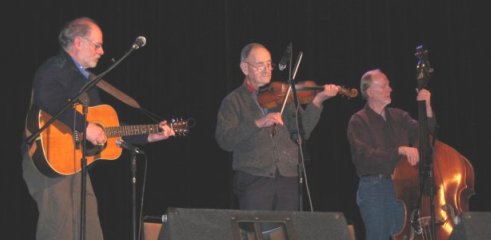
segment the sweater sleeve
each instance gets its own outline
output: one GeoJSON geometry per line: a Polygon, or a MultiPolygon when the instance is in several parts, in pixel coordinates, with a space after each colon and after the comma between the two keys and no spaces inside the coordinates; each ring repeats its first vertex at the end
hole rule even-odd
{"type": "Polygon", "coordinates": [[[249,138],[256,132],[260,130],[259,129],[252,118],[244,118],[240,115],[244,114],[240,112],[241,108],[241,104],[237,98],[230,95],[225,98],[222,103],[218,112],[217,119],[217,124],[215,132],[215,137],[218,144],[222,149],[227,151],[231,151],[235,148],[237,144],[249,138]]]}

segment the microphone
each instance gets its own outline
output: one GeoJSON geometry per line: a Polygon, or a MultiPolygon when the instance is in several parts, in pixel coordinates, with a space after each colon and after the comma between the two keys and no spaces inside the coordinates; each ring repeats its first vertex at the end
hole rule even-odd
{"type": "Polygon", "coordinates": [[[279,63],[278,62],[278,67],[280,71],[283,71],[287,66],[287,64],[291,57],[292,53],[292,42],[290,42],[287,47],[279,63]]]}
{"type": "Polygon", "coordinates": [[[140,149],[139,148],[128,143],[124,141],[120,140],[116,141],[116,143],[119,147],[120,147],[133,152],[139,154],[144,154],[144,152],[140,149]]]}
{"type": "Polygon", "coordinates": [[[137,49],[146,45],[146,38],[143,36],[138,36],[135,41],[133,45],[132,44],[132,48],[136,50],[137,49]]]}

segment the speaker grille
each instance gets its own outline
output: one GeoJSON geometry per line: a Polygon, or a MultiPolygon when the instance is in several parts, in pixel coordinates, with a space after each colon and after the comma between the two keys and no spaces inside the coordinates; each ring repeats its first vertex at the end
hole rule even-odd
{"type": "Polygon", "coordinates": [[[289,234],[287,240],[293,240],[297,239],[306,240],[351,240],[348,230],[347,224],[343,214],[338,212],[299,212],[277,211],[255,211],[212,209],[198,209],[170,208],[167,212],[167,221],[159,237],[159,240],[233,240],[239,240],[235,230],[237,229],[237,221],[250,220],[257,222],[282,222],[286,227],[289,234]]]}
{"type": "Polygon", "coordinates": [[[486,240],[491,239],[491,226],[490,228],[491,220],[491,212],[464,212],[461,217],[461,223],[455,227],[449,239],[452,240],[486,240]]]}

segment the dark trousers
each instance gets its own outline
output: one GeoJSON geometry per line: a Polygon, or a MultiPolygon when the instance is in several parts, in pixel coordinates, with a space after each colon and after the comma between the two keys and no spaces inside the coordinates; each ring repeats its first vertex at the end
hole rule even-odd
{"type": "MultiPolygon", "coordinates": [[[[27,185],[29,192],[37,204],[39,214],[36,232],[36,239],[41,240],[47,239],[52,240],[74,240],[79,239],[80,233],[80,198],[81,174],[77,173],[72,175],[51,178],[44,175],[38,171],[31,159],[25,152],[23,158],[23,177],[27,185]]],[[[91,184],[90,177],[87,175],[86,217],[85,228],[86,232],[85,237],[88,240],[99,240],[103,239],[103,235],[98,214],[97,201],[91,184]]]]}
{"type": "Polygon", "coordinates": [[[299,207],[298,184],[298,177],[285,177],[278,174],[274,178],[252,175],[244,172],[236,171],[234,177],[234,190],[239,202],[239,208],[243,210],[268,210],[291,211],[298,211],[299,207]]]}

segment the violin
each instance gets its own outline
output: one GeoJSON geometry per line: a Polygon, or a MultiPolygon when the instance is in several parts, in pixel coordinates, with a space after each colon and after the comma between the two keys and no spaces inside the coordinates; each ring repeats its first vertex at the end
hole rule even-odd
{"type": "MultiPolygon", "coordinates": [[[[287,97],[288,96],[287,103],[293,100],[292,94],[288,94],[289,86],[289,84],[277,81],[274,81],[269,84],[264,86],[259,89],[257,98],[259,103],[261,107],[269,109],[277,108],[277,107],[282,105],[287,97]]],[[[324,86],[317,86],[315,82],[311,80],[307,80],[299,82],[295,85],[295,89],[297,92],[298,101],[302,104],[306,104],[311,103],[317,93],[324,90],[324,86]]],[[[349,89],[339,86],[338,94],[351,98],[358,96],[358,90],[353,88],[354,89],[349,89]]]]}

